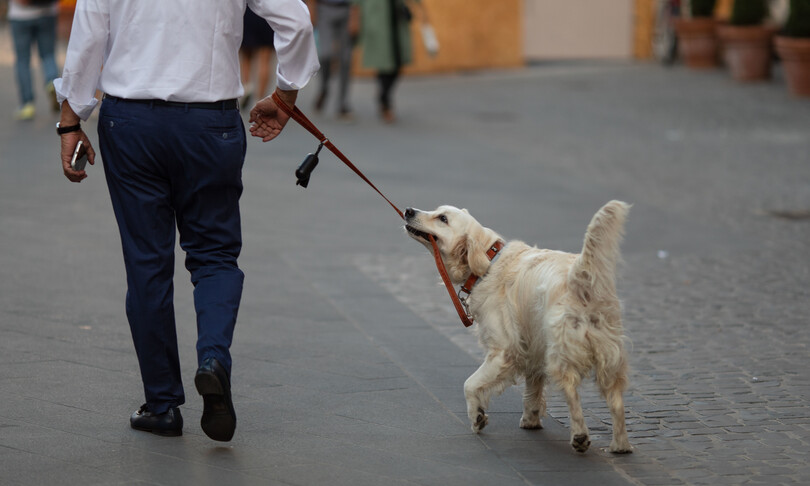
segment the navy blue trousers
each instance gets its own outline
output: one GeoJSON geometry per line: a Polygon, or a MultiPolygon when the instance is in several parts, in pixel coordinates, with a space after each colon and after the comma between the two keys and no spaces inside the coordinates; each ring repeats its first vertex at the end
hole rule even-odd
{"type": "Polygon", "coordinates": [[[215,110],[147,104],[107,98],[102,104],[98,126],[101,153],[112,204],[119,228],[127,277],[126,311],[139,363],[147,403],[152,413],[161,413],[185,402],[179,360],[173,300],[174,255],[176,232],[180,234],[180,246],[186,253],[185,265],[191,275],[197,319],[197,363],[214,356],[230,374],[232,362],[229,352],[241,297],[244,275],[236,263],[242,247],[239,201],[242,191],[241,173],[246,149],[245,129],[238,110],[215,110]]]}

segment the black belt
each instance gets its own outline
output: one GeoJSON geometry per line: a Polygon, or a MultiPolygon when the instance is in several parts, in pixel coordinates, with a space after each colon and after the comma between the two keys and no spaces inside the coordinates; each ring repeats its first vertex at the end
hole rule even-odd
{"type": "Polygon", "coordinates": [[[239,104],[237,99],[231,99],[212,102],[182,102],[168,101],[156,99],[131,99],[121,98],[107,94],[105,94],[103,99],[109,99],[116,102],[121,102],[145,104],[149,104],[155,106],[162,106],[183,108],[192,109],[223,110],[235,110],[239,108],[239,104]]]}

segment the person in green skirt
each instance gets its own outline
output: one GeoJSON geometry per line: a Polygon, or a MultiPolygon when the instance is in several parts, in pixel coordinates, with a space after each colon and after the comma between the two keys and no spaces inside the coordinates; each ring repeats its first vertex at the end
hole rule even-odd
{"type": "Polygon", "coordinates": [[[395,119],[392,100],[393,90],[403,67],[412,61],[412,51],[410,25],[415,7],[423,15],[422,4],[417,0],[353,0],[360,8],[360,41],[363,50],[362,63],[364,67],[374,69],[377,73],[379,92],[378,100],[381,118],[387,123],[393,123],[395,119]]]}

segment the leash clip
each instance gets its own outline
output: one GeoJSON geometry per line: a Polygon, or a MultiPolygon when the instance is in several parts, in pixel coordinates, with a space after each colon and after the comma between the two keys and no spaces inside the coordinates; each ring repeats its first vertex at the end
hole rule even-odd
{"type": "Polygon", "coordinates": [[[458,299],[462,306],[466,316],[470,321],[474,320],[469,308],[469,304],[467,300],[471,292],[462,286],[459,290],[457,294],[458,299]],[[462,293],[467,294],[463,296],[462,293]]]}

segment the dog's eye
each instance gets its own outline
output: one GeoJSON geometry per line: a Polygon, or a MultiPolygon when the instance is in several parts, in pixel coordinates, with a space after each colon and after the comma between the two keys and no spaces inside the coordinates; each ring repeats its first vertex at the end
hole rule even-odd
{"type": "Polygon", "coordinates": [[[448,218],[444,215],[440,215],[439,218],[440,221],[446,224],[448,224],[448,218]]]}

